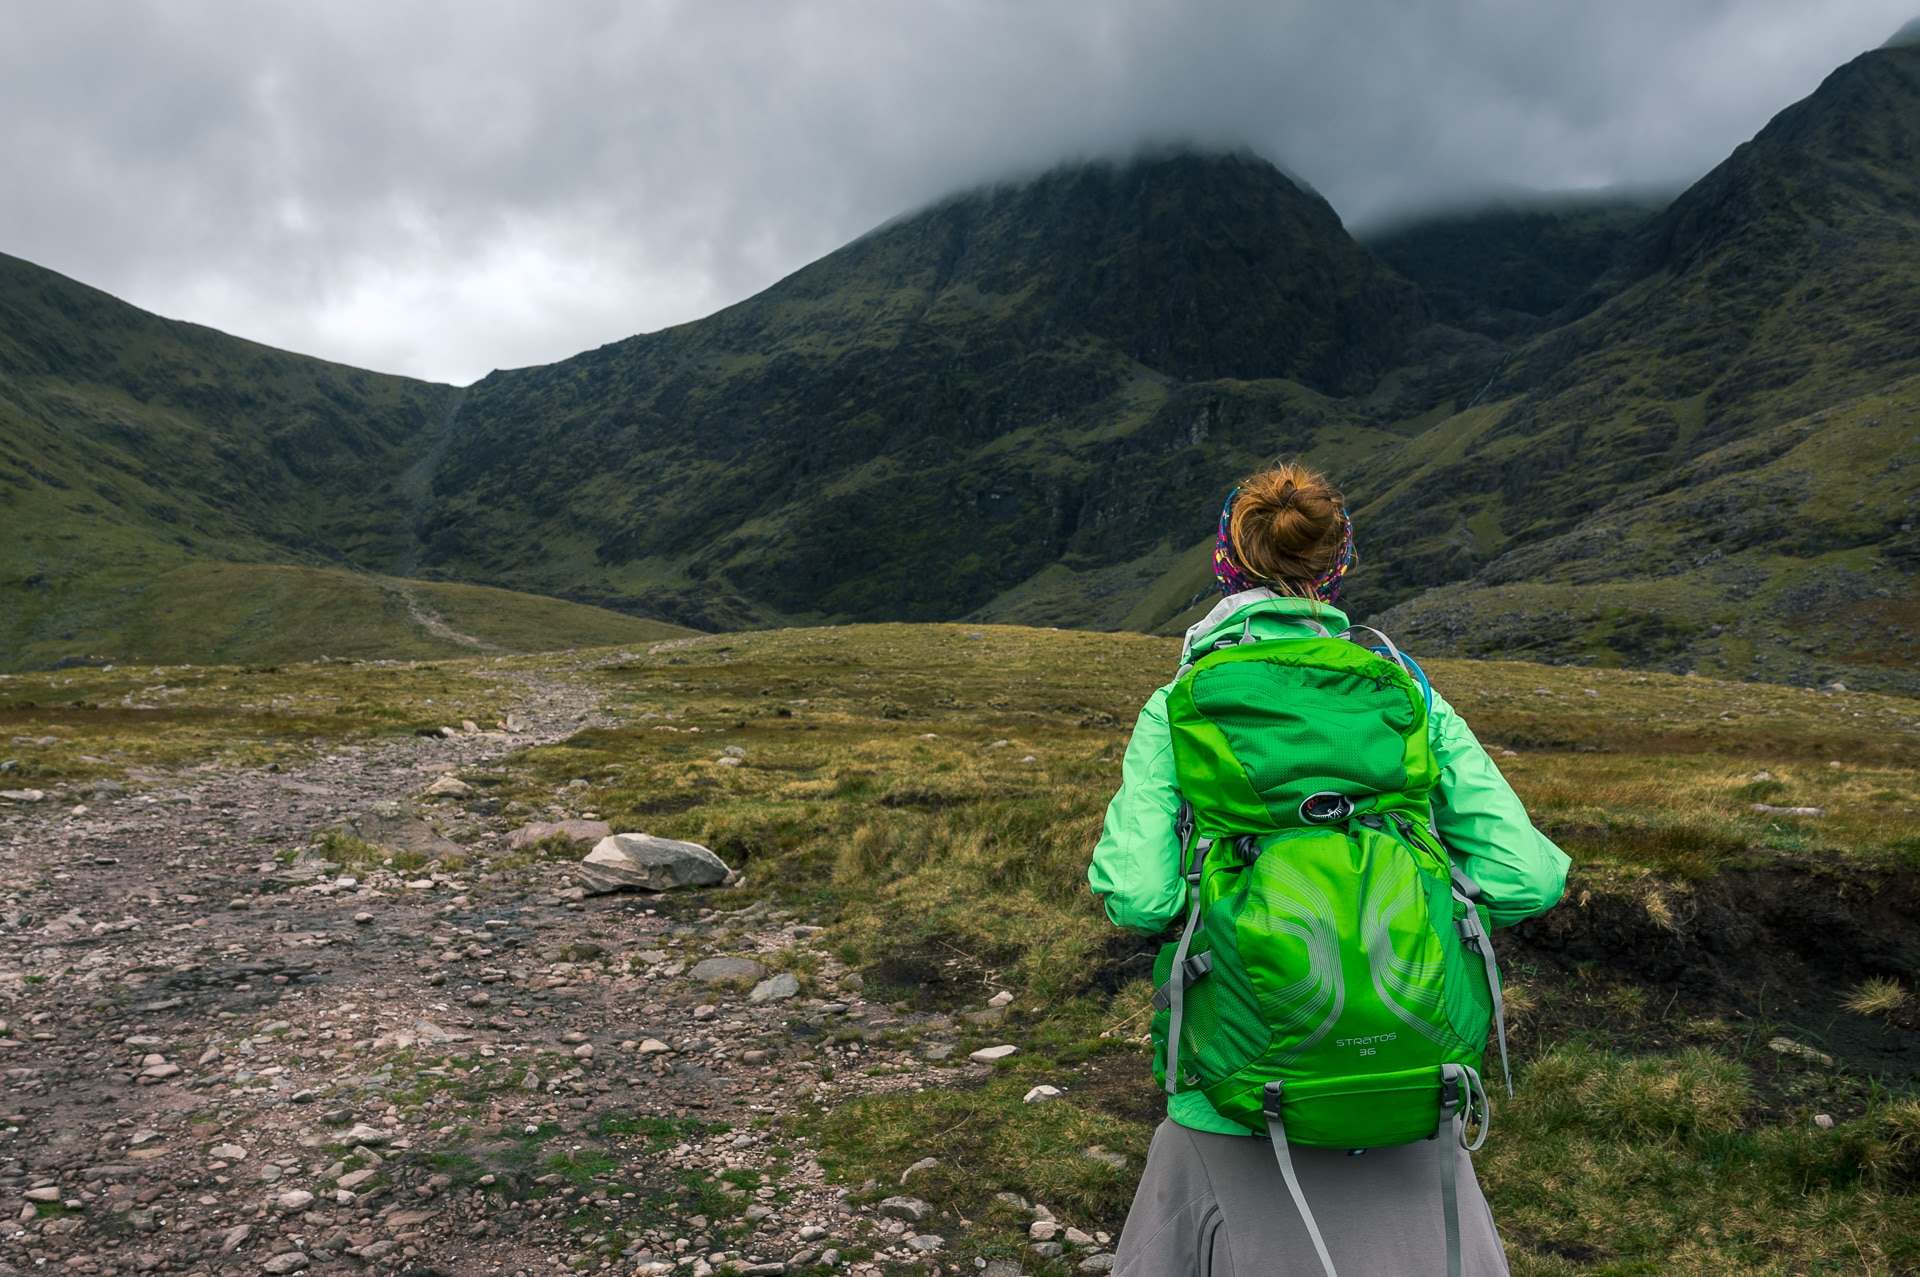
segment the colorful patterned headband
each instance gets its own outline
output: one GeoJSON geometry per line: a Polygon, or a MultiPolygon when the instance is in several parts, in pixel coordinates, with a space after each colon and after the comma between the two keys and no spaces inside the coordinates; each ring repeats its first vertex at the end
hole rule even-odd
{"type": "MultiPolygon", "coordinates": [[[[1255,576],[1240,565],[1234,558],[1231,534],[1231,512],[1239,491],[1237,487],[1228,494],[1221,512],[1213,558],[1213,571],[1223,595],[1228,596],[1269,583],[1255,576]]],[[[1337,600],[1345,577],[1357,559],[1351,521],[1343,507],[1341,512],[1342,528],[1342,544],[1335,562],[1327,572],[1316,578],[1308,585],[1313,597],[1330,604],[1337,600]]]]}

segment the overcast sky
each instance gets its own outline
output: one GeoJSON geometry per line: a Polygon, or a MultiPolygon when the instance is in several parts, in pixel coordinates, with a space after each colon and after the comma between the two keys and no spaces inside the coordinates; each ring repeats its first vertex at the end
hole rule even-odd
{"type": "Polygon", "coordinates": [[[1920,0],[1153,0],[561,2],[122,2],[0,0],[0,247],[161,313],[358,365],[460,382],[696,317],[746,296],[890,216],[975,182],[1171,138],[1250,146],[1312,182],[1355,227],[1495,189],[1685,184],[1844,61],[1882,42],[1920,9],[1920,0]]]}

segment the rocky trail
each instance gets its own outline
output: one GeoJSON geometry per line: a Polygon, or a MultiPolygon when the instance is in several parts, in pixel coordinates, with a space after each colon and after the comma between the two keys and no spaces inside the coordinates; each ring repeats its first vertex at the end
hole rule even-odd
{"type": "MultiPolygon", "coordinates": [[[[907,1264],[940,1273],[944,1220],[914,1198],[832,1186],[793,1128],[804,1107],[876,1087],[951,1085],[987,1067],[951,1059],[951,1019],[865,1002],[860,979],[815,945],[819,928],[733,891],[587,896],[572,876],[575,857],[513,856],[508,823],[483,796],[422,797],[444,774],[495,766],[512,753],[606,719],[580,667],[557,662],[537,672],[502,670],[515,695],[501,727],[338,748],[289,769],[193,769],[53,790],[44,801],[0,809],[0,1273],[542,1273],[879,1272],[907,1264]],[[322,835],[340,826],[417,853],[406,863],[329,864],[322,835]]],[[[1102,1271],[1105,1240],[1075,1233],[1069,1260],[1102,1271]]]]}

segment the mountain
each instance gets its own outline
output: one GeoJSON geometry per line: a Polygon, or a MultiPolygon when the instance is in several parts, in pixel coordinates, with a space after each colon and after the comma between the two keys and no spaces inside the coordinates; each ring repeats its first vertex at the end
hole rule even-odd
{"type": "Polygon", "coordinates": [[[1421,287],[1441,322],[1503,338],[1529,335],[1546,326],[1614,267],[1620,252],[1671,197],[1620,192],[1576,198],[1531,196],[1427,216],[1380,229],[1364,238],[1365,245],[1386,263],[1421,287]]]}
{"type": "Polygon", "coordinates": [[[1842,67],[1639,230],[1572,320],[1519,346],[1475,406],[1446,418],[1367,474],[1366,517],[1385,532],[1377,542],[1388,596],[1443,585],[1389,614],[1416,641],[1442,641],[1471,652],[1519,642],[1538,655],[1695,663],[1748,675],[1909,680],[1920,646],[1913,571],[1920,559],[1914,528],[1920,464],[1920,47],[1874,50],[1842,67]]]}
{"type": "MultiPolygon", "coordinates": [[[[412,557],[414,501],[408,468],[435,446],[461,396],[455,389],[295,355],[154,315],[19,259],[0,256],[0,598],[0,670],[72,658],[252,659],[267,656],[458,652],[466,647],[409,625],[407,601],[428,597],[392,581],[354,580],[328,565],[395,566],[412,557]]],[[[538,627],[504,619],[552,612],[552,635],[653,636],[678,631],[589,608],[495,597],[506,630],[522,636],[538,627]]]]}
{"type": "Polygon", "coordinates": [[[1249,155],[1172,155],[1063,169],[1025,184],[975,191],[880,228],[743,303],[696,323],[614,344],[549,367],[493,374],[469,390],[451,446],[435,477],[425,561],[448,572],[718,624],[813,617],[932,619],[967,614],[1060,562],[1104,568],[1150,551],[1191,513],[1191,494],[1218,484],[1208,451],[1193,446],[1217,426],[1214,399],[1193,387],[1271,381],[1279,398],[1315,403],[1370,391],[1428,321],[1418,290],[1356,245],[1325,201],[1249,155]]]}
{"type": "Polygon", "coordinates": [[[0,259],[0,514],[23,531],[0,552],[7,664],[149,649],[209,587],[198,566],[226,563],[220,652],[242,655],[306,617],[288,600],[352,587],[370,628],[325,640],[375,647],[424,611],[468,617],[468,636],[505,646],[609,632],[613,611],[714,628],[824,620],[961,618],[1146,630],[1178,628],[1210,599],[1205,553],[1219,496],[1235,475],[1277,455],[1302,455],[1338,474],[1354,502],[1363,558],[1349,600],[1420,650],[1505,654],[1920,690],[1920,45],[1899,41],[1851,61],[1673,201],[1610,197],[1450,212],[1355,240],[1321,196],[1250,154],[1164,152],[966,192],[884,225],[733,308],[546,366],[498,372],[463,390],[364,373],[163,320],[27,264],[0,259]],[[429,592],[421,576],[518,590],[487,604],[429,592]],[[521,619],[478,633],[493,608],[521,619]]]}

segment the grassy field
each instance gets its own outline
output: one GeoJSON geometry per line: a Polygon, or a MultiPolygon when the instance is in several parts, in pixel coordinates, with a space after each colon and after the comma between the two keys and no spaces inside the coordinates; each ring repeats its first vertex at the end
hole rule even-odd
{"type": "MultiPolygon", "coordinates": [[[[1501,1105],[1479,1167],[1520,1275],[1899,1273],[1920,1267],[1920,1011],[1913,996],[1919,940],[1920,702],[1615,670],[1436,660],[1428,668],[1577,866],[1561,908],[1498,938],[1509,979],[1519,1096],[1501,1105]],[[1819,807],[1817,817],[1754,809],[1819,807]]],[[[972,1221],[947,1256],[1017,1256],[1034,1272],[1018,1216],[993,1196],[1014,1191],[1086,1225],[1118,1231],[1160,1103],[1146,1071],[1147,939],[1116,933],[1085,888],[1084,869],[1139,701],[1171,671],[1176,647],[1164,638],[995,627],[877,625],[700,637],[619,654],[577,676],[602,681],[617,722],[517,757],[491,783],[498,798],[599,812],[617,827],[701,840],[745,875],[745,897],[774,899],[826,924],[833,950],[864,973],[869,997],[951,1012],[967,1028],[958,1052],[1001,1041],[1021,1046],[984,1084],[888,1089],[811,1114],[804,1133],[847,1184],[884,1197],[919,1158],[941,1159],[912,1191],[972,1221]],[[1064,1088],[1062,1101],[1022,1104],[1037,1083],[1064,1088]],[[988,994],[1015,993],[1003,1020],[982,1012],[988,994]],[[1131,1159],[1124,1171],[1087,1154],[1096,1146],[1131,1159]]],[[[555,660],[521,656],[417,665],[317,665],[269,671],[78,671],[0,681],[0,704],[15,738],[60,732],[57,747],[16,746],[32,775],[72,774],[129,743],[157,758],[260,757],[306,731],[376,733],[489,712],[496,672],[555,660]],[[207,714],[204,731],[149,730],[102,708],[122,697],[152,700],[156,680],[181,688],[172,712],[207,714]]]]}
{"type": "MultiPolygon", "coordinates": [[[[1786,933],[1792,906],[1911,892],[1920,810],[1920,706],[1909,700],[1616,671],[1436,660],[1432,676],[1487,740],[1540,822],[1578,862],[1562,910],[1501,941],[1514,985],[1521,1092],[1499,1117],[1482,1169],[1520,1273],[1763,1273],[1903,1271],[1920,1262],[1920,1109],[1912,1097],[1917,1021],[1909,998],[1916,927],[1826,964],[1728,964],[1709,978],[1667,974],[1649,955],[1709,953],[1735,910],[1786,933]],[[1840,1057],[1834,1066],[1768,1048],[1776,1035],[1840,1057]],[[1757,811],[1753,805],[1823,807],[1820,818],[1757,811]]],[[[1139,1158],[1159,1108],[1145,1073],[1146,943],[1113,932],[1082,877],[1135,708],[1175,660],[1168,640],[1000,628],[870,626],[706,638],[611,670],[625,723],[527,756],[521,778],[531,797],[578,777],[591,785],[578,799],[622,826],[704,841],[745,872],[751,886],[829,917],[841,951],[887,997],[963,1010],[1001,986],[1017,993],[1009,1020],[975,1036],[1023,1046],[987,1087],[892,1093],[818,1115],[813,1133],[847,1180],[888,1185],[921,1156],[944,1164],[915,1189],[978,1220],[981,1254],[1010,1247],[992,1193],[1008,1189],[1117,1228],[1133,1179],[1083,1154],[1095,1144],[1139,1158]],[[1067,1089],[1064,1103],[1023,1106],[1025,1089],[1045,1081],[1067,1089]],[[742,766],[718,762],[728,745],[745,750],[742,766]]]]}
{"type": "Polygon", "coordinates": [[[417,659],[485,652],[524,652],[646,641],[688,634],[682,627],[567,601],[484,586],[403,579],[341,569],[194,560],[176,561],[119,572],[107,570],[26,594],[9,621],[0,624],[0,669],[39,669],[67,660],[210,664],[310,661],[319,657],[417,659]]]}
{"type": "Polygon", "coordinates": [[[344,662],[285,666],[124,666],[0,676],[0,788],[26,788],[67,781],[123,780],[148,767],[266,765],[332,744],[457,726],[469,718],[484,727],[494,727],[509,700],[487,662],[344,662]]]}

